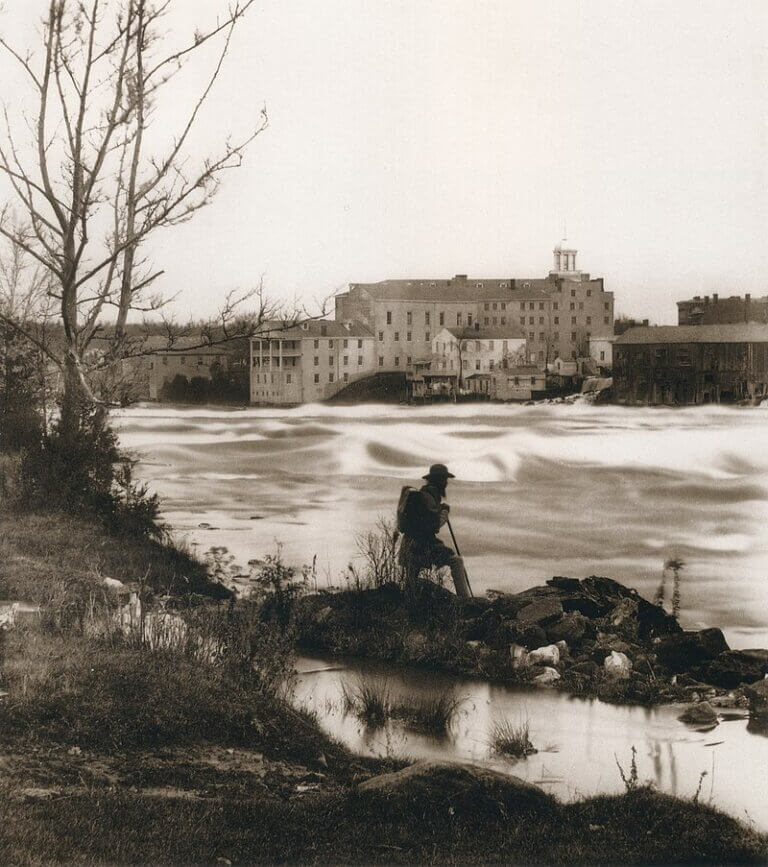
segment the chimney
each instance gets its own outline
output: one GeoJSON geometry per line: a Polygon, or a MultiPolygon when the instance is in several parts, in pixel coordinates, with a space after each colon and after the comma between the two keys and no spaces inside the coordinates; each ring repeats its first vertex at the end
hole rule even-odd
{"type": "Polygon", "coordinates": [[[713,303],[717,304],[718,302],[718,295],[717,293],[713,293],[712,299],[713,297],[713,303]]]}
{"type": "Polygon", "coordinates": [[[643,319],[642,322],[643,327],[648,327],[649,325],[649,320],[647,319],[643,319]]]}
{"type": "Polygon", "coordinates": [[[454,279],[458,281],[466,281],[469,275],[465,274],[456,274],[454,279]]]}
{"type": "Polygon", "coordinates": [[[709,300],[710,300],[708,295],[706,295],[705,294],[704,299],[705,304],[709,304],[709,300]]]}
{"type": "Polygon", "coordinates": [[[751,293],[746,293],[745,296],[745,303],[747,304],[750,302],[751,298],[751,293]]]}

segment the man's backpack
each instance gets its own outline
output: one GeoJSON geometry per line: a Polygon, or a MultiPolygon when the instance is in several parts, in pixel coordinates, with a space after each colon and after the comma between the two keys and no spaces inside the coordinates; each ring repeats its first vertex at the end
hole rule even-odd
{"type": "Polygon", "coordinates": [[[422,494],[420,490],[411,486],[402,486],[396,513],[397,530],[403,534],[416,535],[419,531],[423,514],[425,509],[422,494]]]}

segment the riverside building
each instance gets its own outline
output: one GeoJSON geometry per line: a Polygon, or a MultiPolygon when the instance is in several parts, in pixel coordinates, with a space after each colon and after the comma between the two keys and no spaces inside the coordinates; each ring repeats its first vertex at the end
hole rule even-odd
{"type": "Polygon", "coordinates": [[[256,404],[294,405],[325,400],[333,396],[350,383],[371,374],[374,368],[374,334],[362,323],[351,321],[310,320],[299,323],[271,323],[271,327],[250,341],[250,402],[256,404]]]}
{"type": "Polygon", "coordinates": [[[498,328],[519,327],[527,342],[527,362],[542,369],[557,357],[572,359],[589,356],[589,339],[598,336],[609,336],[613,333],[614,307],[613,293],[605,290],[602,278],[594,278],[576,268],[577,249],[563,240],[553,249],[553,268],[545,278],[474,278],[462,273],[449,279],[424,279],[386,280],[374,283],[351,283],[347,291],[335,297],[335,320],[358,320],[372,331],[375,341],[375,368],[381,372],[404,371],[413,367],[414,360],[430,356],[435,335],[445,328],[498,328]]]}

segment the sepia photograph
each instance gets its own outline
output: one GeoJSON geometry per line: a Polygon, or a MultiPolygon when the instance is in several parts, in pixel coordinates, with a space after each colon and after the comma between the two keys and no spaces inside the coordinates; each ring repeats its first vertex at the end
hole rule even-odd
{"type": "Polygon", "coordinates": [[[768,864],[768,283],[761,258],[768,228],[768,6],[761,0],[0,0],[0,865],[768,864]]]}

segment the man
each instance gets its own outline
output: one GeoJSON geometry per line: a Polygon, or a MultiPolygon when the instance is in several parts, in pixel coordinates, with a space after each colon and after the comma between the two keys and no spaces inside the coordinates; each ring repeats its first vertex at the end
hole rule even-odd
{"type": "Polygon", "coordinates": [[[399,563],[404,570],[406,583],[413,583],[423,568],[449,566],[457,594],[461,598],[469,598],[471,594],[462,558],[436,536],[448,519],[449,505],[441,501],[445,497],[448,479],[455,478],[444,464],[433,464],[423,478],[427,481],[420,490],[416,509],[412,509],[403,534],[399,555],[399,563]]]}

